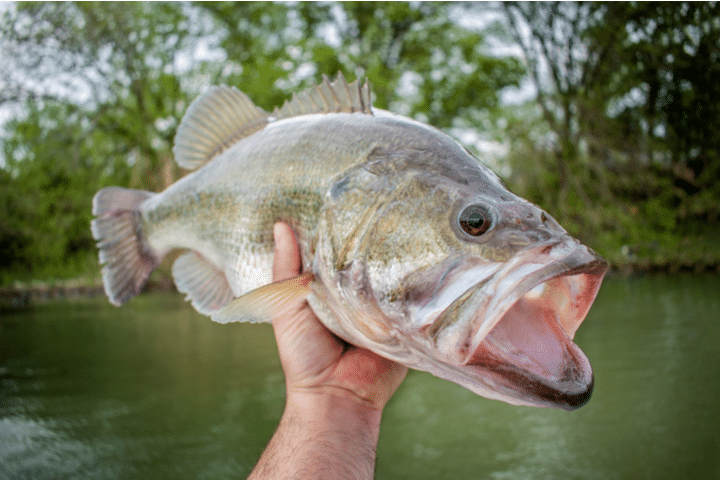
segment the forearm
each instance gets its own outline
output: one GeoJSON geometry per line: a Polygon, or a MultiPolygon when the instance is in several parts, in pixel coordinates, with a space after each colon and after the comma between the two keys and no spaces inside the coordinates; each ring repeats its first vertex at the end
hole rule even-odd
{"type": "Polygon", "coordinates": [[[307,478],[340,479],[373,479],[381,411],[344,397],[325,394],[296,393],[288,395],[286,407],[277,430],[248,480],[299,479],[307,478]]]}

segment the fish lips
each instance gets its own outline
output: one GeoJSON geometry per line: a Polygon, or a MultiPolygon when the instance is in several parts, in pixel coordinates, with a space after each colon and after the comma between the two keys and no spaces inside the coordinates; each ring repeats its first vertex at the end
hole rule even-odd
{"type": "MultiPolygon", "coordinates": [[[[594,375],[588,358],[572,340],[575,332],[585,317],[596,296],[608,267],[606,262],[591,250],[572,240],[553,244],[546,244],[529,249],[491,278],[471,288],[446,309],[455,318],[453,322],[468,325],[459,348],[455,345],[453,358],[447,358],[467,378],[463,384],[483,395],[521,405],[542,406],[573,410],[587,403],[594,387],[594,375]]],[[[442,346],[435,344],[448,353],[448,345],[442,346]]]]}

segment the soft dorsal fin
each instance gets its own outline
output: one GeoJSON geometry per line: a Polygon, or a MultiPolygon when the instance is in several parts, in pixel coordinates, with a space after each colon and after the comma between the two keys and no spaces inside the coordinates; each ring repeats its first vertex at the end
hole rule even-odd
{"type": "Polygon", "coordinates": [[[277,118],[287,118],[302,115],[324,113],[352,113],[359,112],[372,115],[372,105],[369,85],[367,81],[361,85],[358,79],[349,84],[340,71],[337,78],[331,83],[325,75],[321,84],[310,88],[298,94],[294,94],[291,100],[285,102],[283,106],[274,110],[273,116],[277,118]]]}
{"type": "Polygon", "coordinates": [[[244,93],[233,87],[223,86],[215,86],[192,102],[181,122],[175,137],[173,151],[177,163],[182,167],[188,169],[198,168],[239,140],[264,128],[268,121],[268,113],[255,105],[244,93]]]}

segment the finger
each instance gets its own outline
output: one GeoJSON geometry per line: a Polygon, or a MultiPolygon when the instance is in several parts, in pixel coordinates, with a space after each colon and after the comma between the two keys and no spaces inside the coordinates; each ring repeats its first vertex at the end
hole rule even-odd
{"type": "Polygon", "coordinates": [[[273,281],[284,280],[299,275],[301,272],[302,264],[299,249],[292,229],[285,223],[279,222],[274,225],[274,234],[275,246],[273,268],[273,281]]]}

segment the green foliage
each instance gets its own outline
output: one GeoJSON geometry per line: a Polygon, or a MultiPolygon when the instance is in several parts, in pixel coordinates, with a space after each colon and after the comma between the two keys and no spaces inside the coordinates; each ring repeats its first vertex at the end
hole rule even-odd
{"type": "Polygon", "coordinates": [[[570,231],[619,265],[720,264],[716,225],[720,212],[720,103],[720,26],[713,3],[503,3],[510,30],[496,21],[479,30],[463,27],[462,16],[496,8],[482,4],[419,2],[327,2],[45,3],[13,3],[0,14],[0,56],[7,67],[0,70],[0,106],[14,107],[18,115],[4,126],[0,172],[0,282],[96,274],[94,245],[89,233],[90,199],[100,187],[111,184],[160,191],[183,175],[171,158],[174,133],[190,101],[211,84],[225,83],[238,87],[266,110],[279,106],[294,92],[340,71],[350,80],[366,76],[373,86],[376,105],[443,128],[488,128],[496,121],[495,137],[510,147],[508,184],[516,191],[546,208],[570,231]],[[523,50],[529,76],[539,93],[536,101],[508,107],[500,105],[498,93],[508,86],[518,86],[527,69],[517,58],[492,55],[488,35],[507,39],[509,30],[523,50]]]}
{"type": "Polygon", "coordinates": [[[16,280],[64,278],[96,272],[94,244],[89,231],[91,198],[98,189],[109,184],[160,189],[172,182],[179,169],[172,164],[169,151],[177,120],[188,103],[173,69],[174,51],[182,42],[186,20],[177,7],[165,4],[59,4],[19,4],[17,10],[6,12],[2,20],[2,35],[13,47],[8,52],[14,65],[24,67],[21,83],[12,85],[15,77],[7,77],[8,91],[18,92],[3,99],[6,103],[17,102],[26,114],[5,125],[6,137],[3,143],[4,162],[0,195],[5,211],[0,229],[1,265],[0,285],[16,280]],[[66,90],[65,96],[52,95],[29,80],[38,75],[55,75],[66,90]],[[72,75],[91,96],[84,99],[72,99],[74,84],[63,85],[63,78],[72,75]],[[52,58],[66,59],[52,69],[52,58]],[[26,50],[35,58],[24,58],[26,50]],[[62,44],[53,41],[59,34],[62,44]]]}
{"type": "Polygon", "coordinates": [[[0,272],[2,284],[16,279],[26,281],[38,278],[53,278],[75,276],[87,272],[94,243],[89,232],[90,212],[88,206],[101,181],[103,169],[111,166],[95,160],[97,154],[100,159],[108,146],[96,132],[91,131],[76,108],[66,104],[45,104],[42,109],[30,108],[25,119],[12,121],[5,127],[14,130],[14,135],[3,144],[6,167],[1,170],[0,203],[6,213],[0,221],[0,272]]]}
{"type": "Polygon", "coordinates": [[[401,99],[409,116],[417,117],[440,128],[453,126],[453,119],[462,118],[471,121],[473,113],[498,106],[498,90],[511,85],[518,85],[524,71],[515,58],[495,58],[483,53],[484,39],[480,33],[463,28],[450,17],[451,4],[427,2],[415,5],[401,2],[343,2],[341,6],[346,22],[337,25],[340,46],[333,50],[338,58],[318,64],[322,73],[332,73],[330,69],[343,66],[343,70],[364,73],[373,85],[377,97],[376,104],[380,109],[397,105],[402,81],[407,81],[418,91],[401,99]]]}
{"type": "Polygon", "coordinates": [[[368,2],[345,2],[334,4],[308,2],[292,6],[276,3],[228,3],[201,3],[226,30],[222,45],[228,56],[227,75],[220,74],[217,80],[238,86],[266,110],[280,105],[291,93],[324,75],[334,77],[340,70],[347,78],[366,77],[372,85],[377,108],[398,110],[442,128],[452,126],[454,119],[462,118],[473,124],[473,114],[498,106],[498,91],[507,86],[518,85],[524,71],[517,59],[492,57],[484,53],[484,38],[480,33],[463,28],[451,18],[455,6],[446,3],[368,2]],[[414,93],[403,93],[402,82],[411,83],[414,93]],[[310,74],[301,79],[295,75],[301,68],[310,74]],[[267,32],[273,32],[268,40],[267,32]]]}
{"type": "Polygon", "coordinates": [[[0,36],[13,69],[0,78],[4,87],[0,102],[19,104],[28,114],[7,125],[0,197],[7,213],[0,224],[0,246],[3,250],[2,283],[22,279],[75,276],[87,267],[84,262],[95,254],[88,227],[92,194],[107,183],[157,191],[165,188],[182,174],[172,160],[171,149],[174,133],[190,100],[209,84],[226,83],[236,86],[267,110],[281,105],[290,93],[341,70],[349,79],[365,75],[373,85],[377,107],[398,107],[440,127],[451,126],[457,117],[471,124],[473,115],[498,105],[497,91],[508,85],[518,85],[523,70],[517,60],[484,55],[482,34],[464,29],[450,17],[456,7],[449,4],[370,3],[308,3],[224,2],[195,4],[109,2],[105,3],[20,3],[7,10],[0,20],[0,36]],[[216,52],[200,60],[191,60],[201,42],[216,52]],[[60,93],[30,79],[50,77],[60,93]],[[404,92],[401,83],[412,83],[411,93],[404,92]]]}
{"type": "Polygon", "coordinates": [[[720,21],[714,3],[506,3],[505,7],[517,41],[522,45],[537,89],[539,111],[522,107],[507,114],[513,176],[508,180],[518,191],[552,211],[569,231],[583,239],[617,265],[695,267],[720,265],[716,223],[720,215],[720,139],[720,109],[716,100],[720,94],[720,21]],[[521,27],[524,22],[531,34],[521,27]]]}

